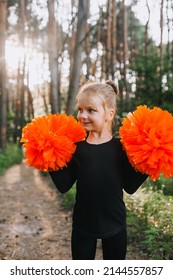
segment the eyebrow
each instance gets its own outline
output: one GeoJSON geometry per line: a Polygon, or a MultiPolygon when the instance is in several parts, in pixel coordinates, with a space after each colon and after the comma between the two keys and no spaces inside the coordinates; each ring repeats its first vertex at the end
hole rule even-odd
{"type": "MultiPolygon", "coordinates": [[[[93,110],[97,110],[97,108],[93,106],[84,107],[88,110],[91,109],[93,110]]],[[[81,106],[78,106],[78,109],[82,109],[81,106]]]]}

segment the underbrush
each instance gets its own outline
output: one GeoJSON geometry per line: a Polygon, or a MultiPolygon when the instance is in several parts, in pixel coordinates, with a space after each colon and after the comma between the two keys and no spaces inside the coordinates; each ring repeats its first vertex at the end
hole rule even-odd
{"type": "Polygon", "coordinates": [[[159,191],[155,191],[149,190],[143,187],[138,190],[135,194],[131,196],[125,194],[125,201],[127,209],[127,222],[129,225],[129,238],[131,242],[135,242],[144,256],[147,255],[151,259],[159,259],[164,260],[169,259],[173,259],[173,196],[164,196],[161,190],[159,191]]]}
{"type": "Polygon", "coordinates": [[[173,197],[173,177],[172,177],[168,179],[166,178],[161,174],[159,178],[154,182],[150,179],[148,177],[147,184],[145,184],[145,186],[147,189],[154,190],[158,190],[162,191],[164,195],[172,195],[173,197]]]}
{"type": "Polygon", "coordinates": [[[76,188],[75,184],[67,193],[63,194],[62,195],[62,206],[66,209],[72,209],[75,202],[76,188]]]}
{"type": "Polygon", "coordinates": [[[0,175],[2,175],[8,167],[12,166],[13,164],[17,164],[21,162],[23,157],[22,149],[16,144],[10,143],[8,143],[6,148],[5,151],[0,151],[0,175]]]}

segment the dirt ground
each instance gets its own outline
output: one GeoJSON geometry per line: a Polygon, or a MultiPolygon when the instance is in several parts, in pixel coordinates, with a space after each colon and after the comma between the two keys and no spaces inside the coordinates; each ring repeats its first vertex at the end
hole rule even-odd
{"type": "MultiPolygon", "coordinates": [[[[6,259],[25,260],[67,260],[71,259],[70,246],[71,224],[71,212],[65,211],[61,206],[60,201],[60,197],[56,189],[48,178],[44,178],[36,169],[30,168],[22,164],[9,168],[3,176],[0,176],[0,259],[2,260],[6,259]]],[[[134,251],[127,254],[127,259],[138,259],[134,251]]],[[[96,259],[101,259],[101,247],[99,241],[98,243],[97,254],[96,259]]]]}

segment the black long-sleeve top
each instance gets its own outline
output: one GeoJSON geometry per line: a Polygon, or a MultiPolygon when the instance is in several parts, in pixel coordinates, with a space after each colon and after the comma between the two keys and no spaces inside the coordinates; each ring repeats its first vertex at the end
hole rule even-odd
{"type": "Polygon", "coordinates": [[[58,171],[50,172],[51,177],[58,190],[63,193],[68,191],[77,180],[76,186],[77,190],[73,214],[73,229],[84,235],[96,238],[104,238],[112,236],[122,230],[126,225],[126,214],[125,205],[123,199],[123,189],[130,194],[134,193],[145,180],[148,176],[135,171],[129,162],[125,152],[122,147],[120,139],[116,138],[112,138],[110,141],[100,144],[90,144],[85,141],[77,143],[77,148],[68,166],[58,171]]]}

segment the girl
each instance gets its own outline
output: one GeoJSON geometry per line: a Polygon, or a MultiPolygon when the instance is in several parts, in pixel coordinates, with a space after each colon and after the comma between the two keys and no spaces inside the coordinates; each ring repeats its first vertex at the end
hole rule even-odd
{"type": "Polygon", "coordinates": [[[95,258],[97,239],[102,239],[103,260],[125,260],[127,243],[126,226],[126,214],[125,205],[123,199],[123,189],[130,194],[134,193],[148,176],[135,171],[129,162],[121,144],[120,139],[112,137],[112,124],[114,119],[116,108],[116,96],[118,92],[118,88],[109,80],[104,83],[94,82],[88,83],[81,87],[77,96],[78,104],[78,120],[89,134],[84,141],[77,143],[77,148],[68,166],[59,171],[50,172],[50,175],[58,190],[63,193],[68,191],[76,181],[76,200],[73,213],[73,223],[71,245],[73,260],[91,260],[95,258]]]}

